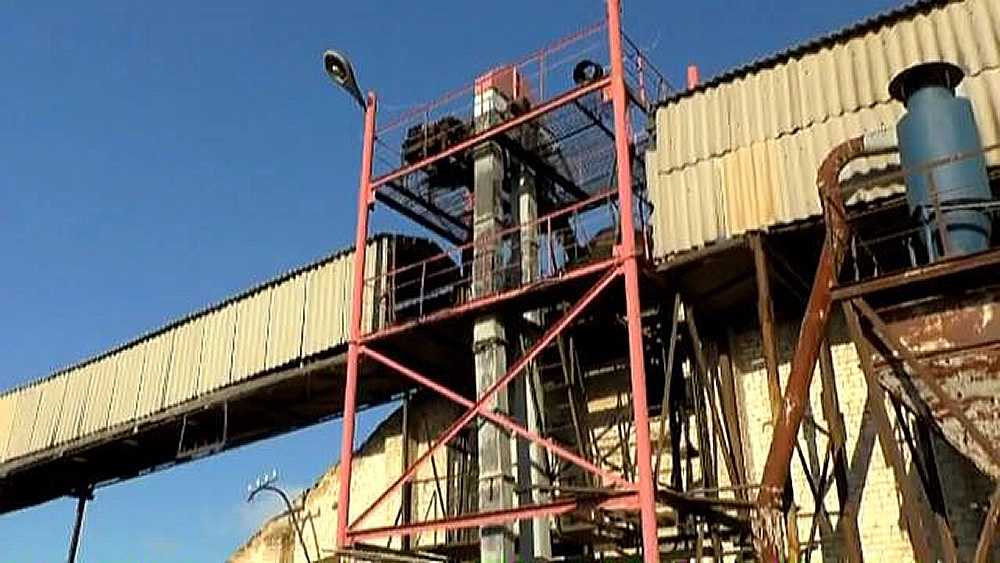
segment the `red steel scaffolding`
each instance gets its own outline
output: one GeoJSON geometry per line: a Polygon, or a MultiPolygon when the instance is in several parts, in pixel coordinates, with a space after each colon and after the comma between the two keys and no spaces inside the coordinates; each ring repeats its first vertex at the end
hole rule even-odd
{"type": "MultiPolygon", "coordinates": [[[[350,331],[339,480],[336,541],[339,550],[376,538],[409,536],[427,531],[502,525],[528,518],[559,516],[583,508],[640,513],[642,553],[646,562],[658,560],[657,522],[640,305],[640,262],[643,258],[644,204],[640,194],[645,178],[633,178],[633,169],[642,163],[630,111],[645,110],[665,82],[621,32],[621,0],[608,0],[606,20],[512,66],[515,98],[535,98],[540,101],[524,104],[499,121],[473,131],[460,119],[432,120],[443,107],[455,101],[469,102],[466,88],[377,129],[375,92],[367,94],[357,222],[350,331]],[[621,280],[624,290],[633,422],[636,437],[635,480],[601,466],[569,447],[542,435],[489,406],[497,396],[600,296],[621,280]],[[415,476],[418,469],[478,417],[598,477],[602,494],[570,497],[513,508],[487,511],[389,527],[365,527],[370,515],[415,476]],[[374,346],[383,337],[516,300],[538,288],[571,283],[592,283],[577,301],[549,325],[517,361],[474,400],[374,346]],[[478,238],[473,248],[469,194],[453,188],[456,184],[471,185],[467,154],[493,143],[503,146],[525,167],[551,182],[550,198],[539,201],[538,219],[490,235],[497,245],[527,229],[536,230],[546,249],[540,251],[536,279],[507,286],[427,312],[433,276],[466,281],[482,274],[470,266],[484,242],[478,238]],[[352,469],[359,374],[363,359],[383,367],[467,409],[371,504],[350,522],[352,469]],[[391,319],[387,327],[365,335],[362,328],[363,304],[378,284],[365,275],[369,217],[377,200],[458,247],[435,263],[432,259],[396,270],[389,280],[399,286],[410,279],[417,311],[410,319],[391,319]],[[612,218],[612,249],[605,256],[580,263],[566,253],[572,220],[604,209],[612,218]],[[552,69],[578,63],[580,53],[589,57],[578,65],[574,83],[563,90],[552,77],[552,69]],[[536,133],[536,142],[527,149],[510,140],[530,125],[536,133]],[[422,151],[391,154],[414,134],[423,140],[422,151]],[[609,70],[588,58],[605,49],[609,70]],[[591,170],[604,161],[611,173],[603,180],[591,170]],[[427,151],[429,133],[441,136],[442,142],[427,151]],[[570,58],[567,54],[572,45],[588,47],[570,58]],[[565,147],[557,166],[554,145],[565,147]],[[606,31],[607,46],[593,43],[606,31]]],[[[495,71],[485,78],[498,80],[510,75],[495,71]]]]}

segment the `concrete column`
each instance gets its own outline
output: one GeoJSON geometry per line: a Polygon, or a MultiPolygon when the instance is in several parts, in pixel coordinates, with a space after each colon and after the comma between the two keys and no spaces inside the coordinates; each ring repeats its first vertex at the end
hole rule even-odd
{"type": "MultiPolygon", "coordinates": [[[[494,238],[502,224],[502,190],[505,170],[503,152],[494,142],[475,148],[474,159],[474,227],[473,297],[484,297],[500,290],[499,244],[494,238]]],[[[479,507],[481,511],[512,508],[513,504],[510,434],[493,424],[482,424],[478,429],[479,507]]],[[[507,366],[506,334],[500,318],[488,315],[476,320],[473,337],[477,394],[481,395],[506,373],[507,366]]],[[[490,526],[481,529],[481,560],[485,563],[506,563],[514,560],[513,534],[508,526],[490,526]]],[[[476,87],[474,115],[476,130],[481,131],[496,123],[506,109],[506,99],[497,89],[488,83],[476,87]]],[[[509,412],[507,392],[500,392],[488,407],[500,412],[509,412]]]]}
{"type": "MultiPolygon", "coordinates": [[[[519,236],[521,283],[530,283],[538,278],[538,228],[532,223],[538,218],[535,177],[531,172],[522,167],[516,180],[517,221],[521,225],[529,225],[521,228],[519,236]]],[[[518,482],[522,488],[530,485],[534,488],[526,494],[519,494],[519,504],[537,504],[548,500],[549,494],[537,487],[550,485],[548,478],[543,470],[546,466],[546,451],[539,445],[519,439],[517,452],[518,482]]],[[[530,431],[541,434],[543,429],[540,423],[545,411],[544,393],[537,364],[533,362],[519,381],[521,385],[515,399],[523,403],[515,406],[516,411],[523,414],[525,425],[530,431]]],[[[522,561],[546,561],[551,559],[551,538],[549,518],[536,518],[527,523],[522,523],[520,534],[521,543],[520,550],[522,561]]],[[[536,325],[541,322],[540,312],[536,310],[524,313],[525,320],[536,325]]],[[[521,140],[530,151],[533,147],[534,139],[525,138],[521,140]]]]}

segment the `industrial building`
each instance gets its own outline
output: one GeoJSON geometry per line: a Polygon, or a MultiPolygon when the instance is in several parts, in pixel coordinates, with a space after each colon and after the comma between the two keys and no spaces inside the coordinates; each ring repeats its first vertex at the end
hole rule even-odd
{"type": "Polygon", "coordinates": [[[1000,513],[1000,434],[995,173],[1000,161],[1000,1],[930,0],[902,7],[699,83],[673,88],[621,29],[619,2],[611,0],[604,22],[582,29],[517,62],[497,67],[438,100],[398,115],[383,115],[374,93],[361,94],[348,61],[332,50],[323,57],[327,72],[356,99],[366,115],[355,249],[304,267],[67,370],[0,395],[0,511],[11,511],[68,494],[85,501],[99,487],[338,416],[345,417],[341,462],[233,554],[231,561],[630,560],[993,560],[1000,513]],[[425,237],[369,234],[371,207],[380,205],[427,231],[425,237]],[[402,406],[361,445],[352,442],[358,409],[398,401],[402,406]]]}

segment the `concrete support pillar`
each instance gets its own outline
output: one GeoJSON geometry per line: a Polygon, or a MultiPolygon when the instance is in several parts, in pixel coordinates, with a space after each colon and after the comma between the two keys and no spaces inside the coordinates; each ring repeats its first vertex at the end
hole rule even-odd
{"type": "MultiPolygon", "coordinates": [[[[535,178],[531,172],[522,167],[516,179],[517,220],[522,227],[519,236],[521,283],[530,283],[538,278],[538,227],[533,224],[538,215],[535,178]]],[[[520,505],[536,504],[547,501],[550,494],[538,488],[550,485],[544,470],[546,463],[546,452],[540,445],[522,440],[517,440],[518,482],[523,492],[518,496],[520,505]]],[[[541,434],[543,429],[540,423],[544,414],[544,393],[537,364],[533,363],[526,371],[524,377],[517,380],[519,384],[515,399],[519,402],[515,408],[526,427],[533,432],[541,434]]],[[[525,561],[546,561],[551,559],[551,532],[548,518],[540,517],[522,523],[519,530],[521,559],[525,561]]],[[[524,316],[529,323],[540,324],[541,318],[539,311],[528,311],[524,316]]],[[[530,151],[533,138],[520,139],[530,151]]]]}
{"type": "MultiPolygon", "coordinates": [[[[501,275],[504,271],[500,263],[499,243],[495,237],[502,224],[502,190],[505,172],[504,157],[499,146],[492,142],[476,148],[474,156],[474,230],[473,297],[485,297],[501,289],[501,275]]],[[[478,429],[479,507],[481,511],[507,509],[513,506],[513,481],[509,433],[493,424],[482,424],[478,429]]],[[[502,323],[498,316],[488,315],[476,320],[473,338],[477,394],[482,394],[506,373],[507,365],[506,334],[502,323]]],[[[481,529],[481,560],[485,563],[506,563],[514,560],[513,534],[508,526],[490,526],[481,529]]],[[[477,132],[483,130],[499,121],[507,101],[498,90],[487,83],[481,89],[477,83],[474,112],[477,132]]],[[[509,412],[507,393],[500,392],[488,407],[497,412],[509,412]]]]}

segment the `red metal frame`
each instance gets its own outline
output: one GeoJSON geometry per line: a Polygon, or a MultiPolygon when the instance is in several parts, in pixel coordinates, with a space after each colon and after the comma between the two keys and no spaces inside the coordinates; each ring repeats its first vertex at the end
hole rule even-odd
{"type": "MultiPolygon", "coordinates": [[[[400,477],[367,509],[350,526],[351,530],[358,525],[379,505],[406,482],[412,479],[421,465],[429,459],[433,453],[455,438],[465,426],[478,415],[488,418],[493,414],[483,409],[488,402],[531,363],[601,292],[605,288],[617,277],[619,270],[615,269],[607,274],[533,345],[508,371],[481,395],[468,411],[449,426],[438,440],[415,461],[404,474],[400,477]]],[[[420,382],[425,384],[430,383],[429,378],[416,374],[420,382]]],[[[524,428],[510,424],[525,433],[534,436],[524,428]]]]}
{"type": "MultiPolygon", "coordinates": [[[[644,562],[658,561],[658,542],[642,334],[639,283],[639,251],[635,236],[628,113],[629,95],[627,90],[619,0],[607,0],[607,23],[611,68],[610,76],[564,93],[515,118],[491,128],[422,161],[372,179],[372,163],[376,132],[375,125],[376,99],[370,93],[365,114],[365,133],[359,196],[354,279],[339,480],[337,547],[342,549],[359,540],[414,534],[430,530],[442,530],[498,524],[527,518],[560,515],[586,506],[617,510],[639,510],[641,516],[644,562]],[[603,89],[613,104],[621,240],[613,259],[580,269],[589,274],[607,270],[594,286],[483,394],[473,401],[369,347],[375,335],[363,336],[361,322],[364,293],[365,244],[374,189],[412,173],[436,161],[472,147],[590,93],[603,89]],[[485,405],[514,379],[620,275],[624,278],[629,345],[629,367],[633,402],[633,422],[636,430],[638,481],[634,483],[513,422],[509,417],[486,409],[485,405]],[[601,477],[607,484],[619,487],[617,492],[606,493],[598,500],[570,499],[527,507],[447,518],[404,526],[360,529],[361,524],[402,485],[413,478],[420,466],[478,416],[492,422],[601,477]],[[467,409],[377,500],[348,525],[358,371],[362,356],[368,357],[463,406],[467,409]]],[[[438,312],[441,318],[521,295],[532,287],[527,286],[438,312]]],[[[387,330],[394,333],[437,319],[433,316],[387,330]]],[[[575,271],[551,280],[562,281],[583,275],[575,271]]]]}
{"type": "Polygon", "coordinates": [[[342,432],[339,479],[336,544],[339,548],[350,545],[345,523],[349,517],[351,479],[356,409],[356,395],[360,356],[362,329],[362,313],[364,298],[364,277],[369,213],[373,202],[371,183],[374,147],[377,100],[374,92],[370,92],[367,98],[365,112],[362,162],[358,201],[358,217],[356,229],[352,296],[349,335],[347,369],[344,396],[344,414],[342,432]]]}
{"type": "Polygon", "coordinates": [[[358,541],[363,541],[391,537],[398,537],[426,532],[505,524],[529,518],[560,516],[584,508],[594,508],[606,510],[635,510],[638,505],[636,492],[624,492],[611,495],[595,503],[587,503],[570,499],[531,506],[485,512],[429,521],[407,525],[373,528],[353,533],[352,537],[358,541]]]}
{"type": "Polygon", "coordinates": [[[627,115],[628,107],[622,41],[620,0],[608,0],[607,4],[611,65],[611,93],[614,113],[615,137],[622,233],[621,253],[623,261],[629,346],[629,366],[631,378],[633,415],[636,432],[639,499],[642,531],[644,561],[652,563],[659,560],[654,481],[651,462],[652,458],[645,379],[645,362],[643,353],[638,260],[633,215],[632,171],[629,145],[630,133],[627,115]]]}
{"type": "Polygon", "coordinates": [[[376,178],[370,184],[372,189],[376,189],[390,182],[400,179],[442,159],[466,150],[533,120],[544,114],[597,90],[608,87],[613,78],[608,77],[569,91],[524,113],[517,117],[501,123],[433,155],[427,157],[417,162],[376,178]]]}

